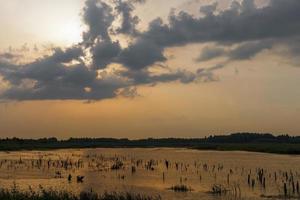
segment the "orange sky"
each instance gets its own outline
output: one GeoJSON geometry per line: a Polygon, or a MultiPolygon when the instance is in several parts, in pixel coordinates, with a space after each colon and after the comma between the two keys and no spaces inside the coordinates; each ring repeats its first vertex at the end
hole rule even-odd
{"type": "MultiPolygon", "coordinates": [[[[136,138],[159,137],[201,137],[216,133],[226,133],[243,131],[256,132],[288,133],[296,136],[300,131],[300,93],[298,88],[300,83],[300,69],[292,65],[285,59],[269,51],[263,51],[250,60],[231,62],[214,74],[218,81],[206,82],[196,82],[188,84],[182,84],[177,82],[159,83],[153,86],[137,86],[139,95],[133,98],[118,97],[96,101],[80,100],[4,101],[0,103],[0,137],[48,137],[53,136],[61,138],[76,137],[123,137],[136,138]]],[[[0,34],[0,51],[5,52],[9,46],[15,49],[21,49],[26,42],[31,51],[25,53],[27,59],[38,54],[32,50],[35,44],[41,52],[49,44],[65,47],[81,41],[81,34],[84,29],[80,14],[84,5],[84,0],[46,0],[42,3],[38,0],[2,0],[0,4],[0,23],[2,27],[0,34]]],[[[207,43],[198,44],[167,48],[163,54],[169,58],[164,64],[174,70],[181,68],[188,70],[195,71],[200,67],[206,68],[223,62],[222,58],[200,63],[194,61],[207,43]]],[[[167,17],[171,7],[182,9],[192,13],[197,12],[194,5],[203,5],[197,1],[182,1],[174,0],[173,4],[165,4],[155,0],[148,0],[147,4],[139,6],[136,11],[142,21],[138,27],[145,29],[148,22],[154,18],[150,11],[155,10],[157,16],[167,17]]],[[[0,80],[0,93],[5,87],[5,82],[0,80]]],[[[220,7],[225,7],[229,5],[224,0],[220,7]]]]}

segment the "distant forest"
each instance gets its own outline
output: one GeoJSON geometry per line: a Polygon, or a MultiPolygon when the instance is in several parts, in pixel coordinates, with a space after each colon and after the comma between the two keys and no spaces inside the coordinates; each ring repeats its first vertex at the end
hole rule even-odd
{"type": "Polygon", "coordinates": [[[218,135],[201,138],[166,138],[154,139],[154,138],[130,140],[131,139],[98,138],[72,138],[65,140],[59,140],[56,138],[28,139],[12,138],[0,139],[0,150],[4,151],[25,150],[46,150],[51,149],[74,148],[143,148],[162,147],[185,148],[208,150],[238,150],[262,152],[292,154],[300,154],[300,136],[295,136],[283,135],[275,136],[271,134],[247,133],[236,133],[228,135],[218,135]]]}

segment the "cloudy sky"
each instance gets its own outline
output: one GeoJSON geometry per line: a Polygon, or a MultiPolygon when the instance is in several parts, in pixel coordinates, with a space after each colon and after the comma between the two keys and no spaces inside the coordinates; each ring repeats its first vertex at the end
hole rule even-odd
{"type": "Polygon", "coordinates": [[[0,137],[46,137],[53,136],[61,138],[76,137],[124,137],[135,138],[158,137],[200,137],[208,135],[235,132],[271,132],[275,134],[287,133],[294,135],[300,134],[300,35],[300,0],[294,0],[171,0],[165,1],[155,0],[0,0],[0,137]]]}

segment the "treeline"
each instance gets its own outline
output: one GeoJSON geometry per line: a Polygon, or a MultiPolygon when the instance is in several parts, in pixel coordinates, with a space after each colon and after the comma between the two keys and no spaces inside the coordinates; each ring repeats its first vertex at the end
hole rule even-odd
{"type": "Polygon", "coordinates": [[[211,149],[220,149],[220,147],[236,146],[255,144],[255,145],[264,144],[299,144],[300,147],[300,137],[298,136],[294,137],[286,135],[275,136],[271,134],[245,133],[236,133],[228,135],[218,135],[201,138],[183,139],[185,138],[166,138],[156,139],[152,138],[144,139],[131,140],[124,138],[125,139],[105,138],[72,138],[65,140],[59,140],[56,138],[28,139],[12,138],[0,139],[0,150],[20,150],[25,149],[29,150],[38,149],[48,149],[71,148],[92,148],[101,147],[106,148],[113,147],[111,148],[122,147],[141,147],[145,148],[156,147],[179,147],[188,148],[211,149]]]}
{"type": "Polygon", "coordinates": [[[271,134],[267,133],[263,134],[255,133],[234,133],[236,134],[226,135],[211,136],[205,139],[204,138],[205,142],[218,143],[300,143],[300,136],[295,136],[283,135],[275,136],[271,134]]]}

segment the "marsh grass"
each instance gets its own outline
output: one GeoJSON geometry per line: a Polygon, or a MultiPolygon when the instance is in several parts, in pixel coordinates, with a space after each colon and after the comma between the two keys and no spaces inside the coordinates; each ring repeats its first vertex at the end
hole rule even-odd
{"type": "Polygon", "coordinates": [[[10,189],[0,189],[0,199],[3,200],[161,200],[160,196],[152,197],[139,194],[129,193],[119,193],[115,192],[109,193],[105,192],[104,194],[99,194],[92,192],[82,192],[78,195],[76,195],[70,192],[66,191],[58,191],[50,189],[45,189],[41,187],[39,191],[33,191],[30,187],[28,191],[23,191],[19,190],[15,185],[10,189]]]}
{"type": "MultiPolygon", "coordinates": [[[[33,155],[12,157],[6,156],[0,159],[0,172],[12,174],[16,172],[47,172],[51,178],[62,179],[66,179],[68,183],[84,184],[89,181],[89,176],[86,177],[79,175],[84,170],[91,172],[99,172],[103,174],[104,179],[108,177],[105,173],[112,174],[113,181],[118,180],[117,185],[121,180],[124,185],[130,180],[131,176],[137,179],[148,174],[153,175],[153,173],[160,174],[156,178],[157,181],[162,181],[164,189],[176,192],[182,192],[199,191],[199,184],[210,187],[204,192],[207,193],[224,197],[238,197],[250,195],[260,196],[261,195],[267,197],[271,195],[288,198],[292,197],[296,197],[300,199],[300,172],[294,169],[283,168],[271,169],[259,165],[259,163],[253,163],[253,167],[241,166],[239,164],[235,166],[226,166],[221,159],[216,162],[212,163],[200,160],[194,160],[187,162],[178,161],[174,160],[146,158],[142,159],[120,154],[109,155],[99,154],[93,152],[86,155],[75,154],[43,153],[41,157],[33,155]],[[180,180],[173,182],[172,177],[174,173],[180,175],[180,180]],[[165,184],[179,183],[168,188],[165,184]]],[[[71,193],[40,189],[37,193],[30,190],[26,192],[20,191],[15,187],[9,190],[5,189],[0,190],[0,200],[5,199],[12,200],[16,199],[41,200],[45,199],[52,200],[60,199],[71,200],[138,200],[151,200],[156,198],[126,193],[98,194],[84,192],[77,196],[71,193]]]]}

